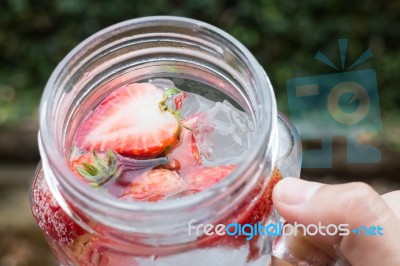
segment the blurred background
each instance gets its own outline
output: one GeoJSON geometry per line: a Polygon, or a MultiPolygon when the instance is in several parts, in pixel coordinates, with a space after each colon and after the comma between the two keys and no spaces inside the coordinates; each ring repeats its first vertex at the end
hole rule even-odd
{"type": "MultiPolygon", "coordinates": [[[[302,1],[291,0],[281,1],[255,0],[251,1],[227,0],[181,0],[115,1],[63,0],[48,1],[30,0],[0,0],[0,266],[33,265],[54,265],[54,261],[42,236],[31,215],[29,205],[29,185],[39,158],[36,140],[38,124],[38,106],[41,94],[47,80],[59,61],[75,46],[87,37],[105,27],[124,20],[149,15],[176,15],[198,19],[214,25],[228,32],[248,47],[268,73],[274,87],[280,111],[288,115],[286,80],[291,78],[326,74],[336,72],[313,58],[319,49],[329,56],[336,65],[340,60],[336,39],[343,38],[349,39],[347,57],[349,62],[354,62],[366,49],[371,48],[374,56],[357,69],[375,68],[377,75],[383,125],[382,131],[363,135],[361,140],[379,147],[382,154],[381,163],[371,165],[347,164],[345,156],[345,139],[339,137],[334,140],[334,161],[332,169],[303,169],[302,178],[334,183],[356,180],[367,182],[381,193],[400,188],[398,157],[400,153],[400,104],[400,51],[399,47],[400,41],[400,2],[396,0],[380,1],[371,0],[349,1],[318,0],[302,1]]],[[[304,143],[306,147],[314,144],[304,143]]]]}

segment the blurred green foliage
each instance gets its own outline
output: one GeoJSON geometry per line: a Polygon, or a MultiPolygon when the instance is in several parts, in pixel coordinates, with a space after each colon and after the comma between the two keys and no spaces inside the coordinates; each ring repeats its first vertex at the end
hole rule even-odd
{"type": "Polygon", "coordinates": [[[303,1],[291,0],[281,1],[259,0],[250,1],[230,0],[162,0],[130,1],[116,0],[112,1],[66,0],[43,1],[35,0],[1,0],[0,8],[0,125],[18,123],[34,119],[42,90],[48,78],[58,62],[75,46],[88,36],[105,27],[121,21],[142,16],[157,15],[173,15],[189,17],[205,21],[223,29],[237,38],[251,50],[266,70],[275,88],[281,110],[286,108],[285,82],[289,78],[335,72],[314,59],[315,53],[320,49],[338,64],[339,58],[336,39],[341,38],[349,38],[348,63],[350,64],[369,47],[373,50],[374,55],[373,59],[357,68],[374,67],[377,71],[378,81],[383,112],[391,112],[397,108],[400,101],[400,90],[396,88],[400,82],[400,51],[398,47],[400,43],[400,0],[380,1],[373,0],[351,1],[317,0],[303,1]]]}

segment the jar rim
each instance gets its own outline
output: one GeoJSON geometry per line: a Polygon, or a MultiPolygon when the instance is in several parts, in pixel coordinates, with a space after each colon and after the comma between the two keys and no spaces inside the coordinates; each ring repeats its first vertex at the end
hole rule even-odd
{"type": "MultiPolygon", "coordinates": [[[[39,144],[41,156],[44,164],[51,165],[52,174],[49,169],[44,169],[46,179],[49,184],[50,174],[56,179],[51,181],[50,189],[54,192],[56,184],[61,182],[70,189],[74,190],[74,195],[79,196],[84,195],[85,198],[95,200],[97,204],[103,204],[110,208],[114,208],[118,210],[135,212],[143,211],[155,213],[188,208],[213,197],[219,192],[226,190],[226,187],[238,180],[255,160],[259,154],[265,152],[265,142],[268,141],[268,149],[273,144],[269,143],[271,139],[276,139],[272,134],[271,129],[276,127],[276,123],[277,111],[274,92],[268,77],[258,62],[245,46],[233,37],[224,31],[207,23],[192,19],[182,17],[168,16],[150,16],[124,21],[106,28],[94,34],[86,39],[74,48],[58,65],[51,75],[46,85],[42,98],[40,108],[39,144]],[[49,108],[54,91],[54,87],[59,76],[63,71],[65,67],[71,59],[90,47],[102,37],[135,25],[150,23],[165,23],[163,22],[182,23],[190,24],[194,27],[206,28],[210,31],[233,44],[243,55],[257,72],[256,76],[258,85],[265,87],[260,91],[265,95],[259,95],[264,99],[270,99],[270,105],[263,104],[258,106],[260,113],[269,113],[273,117],[269,119],[265,116],[261,116],[260,127],[246,159],[240,163],[236,169],[228,176],[220,182],[207,189],[191,195],[185,196],[185,200],[173,199],[166,201],[161,201],[156,203],[144,202],[122,201],[116,198],[110,197],[104,197],[104,195],[99,193],[93,193],[93,189],[88,186],[84,186],[75,179],[62,178],[63,173],[72,172],[65,162],[64,158],[63,151],[57,144],[57,140],[54,132],[52,120],[54,116],[49,108]]],[[[276,154],[272,154],[272,158],[276,158],[276,154]]],[[[272,164],[276,159],[272,159],[272,164]]]]}

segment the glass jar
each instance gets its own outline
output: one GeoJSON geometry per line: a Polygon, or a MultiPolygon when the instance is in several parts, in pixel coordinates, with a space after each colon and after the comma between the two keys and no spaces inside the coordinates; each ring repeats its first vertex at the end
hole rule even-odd
{"type": "Polygon", "coordinates": [[[33,214],[44,233],[60,265],[231,265],[269,265],[272,242],[272,237],[255,237],[248,241],[242,236],[215,235],[207,236],[203,232],[192,234],[189,229],[200,224],[228,224],[238,221],[264,224],[278,221],[279,217],[272,207],[271,193],[273,186],[281,176],[300,176],[301,148],[296,131],[278,113],[273,89],[265,72],[250,52],[230,35],[208,24],[190,19],[174,17],[146,17],[122,22],[98,32],[81,43],[66,56],[53,72],[43,93],[40,110],[39,147],[42,161],[35,176],[31,192],[31,201],[33,214]],[[77,127],[89,112],[111,91],[121,85],[120,80],[141,81],[156,78],[170,78],[179,86],[215,100],[230,99],[250,116],[255,128],[256,136],[245,158],[230,175],[210,188],[196,194],[155,203],[122,201],[86,186],[77,180],[68,165],[71,144],[77,127]]]}

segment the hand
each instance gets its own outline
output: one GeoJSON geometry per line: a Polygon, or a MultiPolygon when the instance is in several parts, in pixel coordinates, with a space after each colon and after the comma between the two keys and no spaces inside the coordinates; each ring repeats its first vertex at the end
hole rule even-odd
{"type": "Polygon", "coordinates": [[[318,240],[328,244],[338,243],[342,255],[354,266],[387,266],[400,265],[400,190],[380,196],[369,186],[363,183],[351,183],[339,185],[328,185],[291,178],[286,178],[276,185],[273,194],[274,205],[280,214],[290,223],[298,222],[305,225],[322,223],[322,225],[335,224],[348,224],[350,230],[362,226],[379,226],[383,228],[383,235],[369,236],[364,234],[358,235],[351,233],[347,236],[316,236],[318,240]]]}

